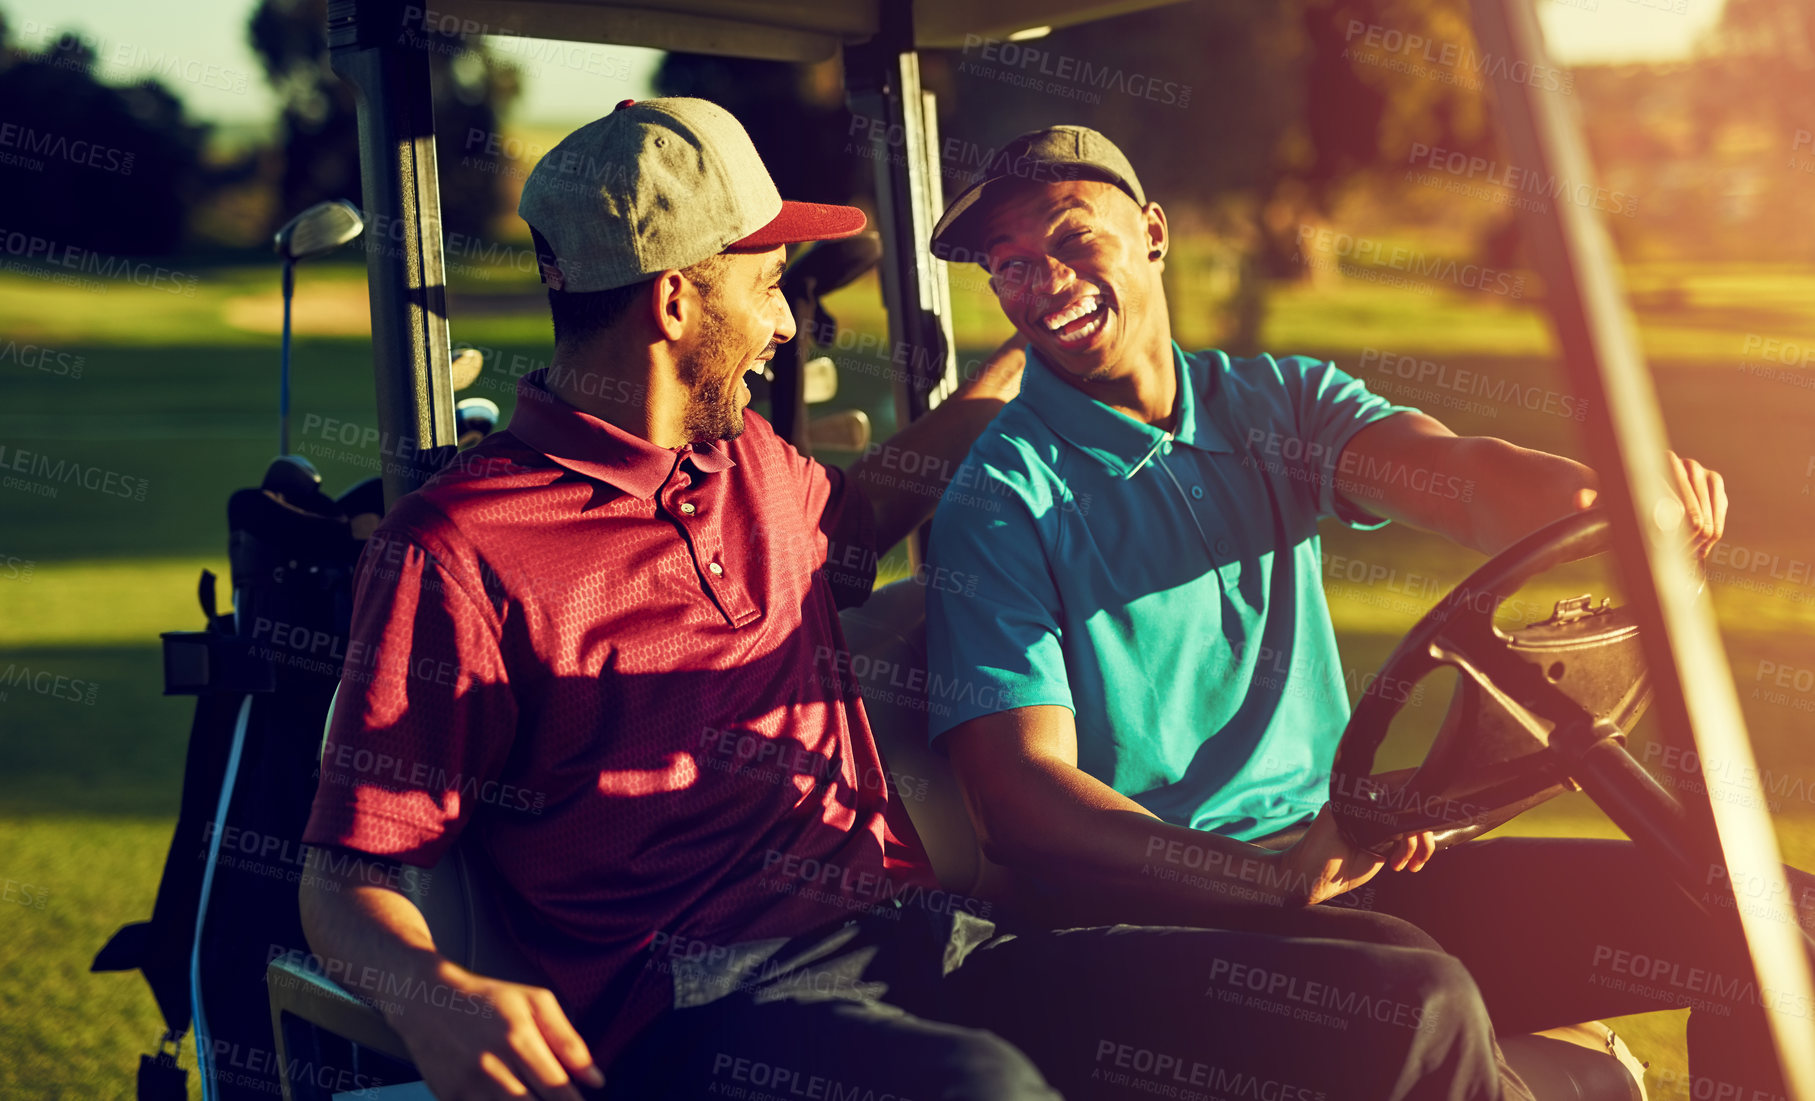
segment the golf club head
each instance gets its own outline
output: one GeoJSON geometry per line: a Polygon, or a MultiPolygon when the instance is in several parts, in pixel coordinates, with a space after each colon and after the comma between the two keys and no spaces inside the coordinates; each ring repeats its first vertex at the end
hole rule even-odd
{"type": "Polygon", "coordinates": [[[359,236],[364,227],[362,215],[354,205],[344,200],[330,200],[315,204],[293,218],[278,230],[274,238],[274,250],[287,261],[296,262],[326,254],[344,245],[359,236]]]}
{"type": "Polygon", "coordinates": [[[455,392],[468,388],[476,381],[484,366],[484,354],[479,348],[468,347],[459,350],[452,357],[451,365],[452,387],[455,392]]]}
{"type": "Polygon", "coordinates": [[[334,503],[321,488],[321,476],[314,466],[303,456],[291,454],[278,456],[269,465],[259,488],[297,509],[316,515],[332,515],[338,512],[334,503]]]}
{"type": "Polygon", "coordinates": [[[868,447],[871,436],[871,425],[866,413],[860,410],[845,410],[813,419],[807,426],[807,436],[812,448],[854,452],[862,452],[868,447]]]}
{"type": "Polygon", "coordinates": [[[838,387],[838,374],[835,362],[830,357],[820,356],[809,360],[803,366],[803,401],[808,404],[819,404],[832,400],[836,395],[838,387]]]}
{"type": "Polygon", "coordinates": [[[480,397],[469,397],[456,404],[458,446],[464,448],[482,439],[495,428],[500,417],[499,407],[491,399],[480,397]]]}
{"type": "Polygon", "coordinates": [[[259,488],[279,492],[289,489],[300,492],[310,489],[320,489],[321,475],[311,462],[301,455],[290,454],[275,457],[268,467],[259,488]]]}

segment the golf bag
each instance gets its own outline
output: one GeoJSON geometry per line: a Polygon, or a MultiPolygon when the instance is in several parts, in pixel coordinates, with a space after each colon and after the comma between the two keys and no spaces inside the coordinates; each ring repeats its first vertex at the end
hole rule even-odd
{"type": "Polygon", "coordinates": [[[237,490],[228,501],[233,605],[225,614],[216,610],[215,576],[203,570],[199,595],[206,628],[164,634],[165,693],[198,696],[187,752],[179,815],[150,920],[121,927],[94,960],[92,971],[140,970],[150,985],[167,1027],[160,1054],[140,1057],[139,1101],[187,1097],[174,1049],[193,1020],[204,1098],[270,1100],[281,1088],[264,979],[267,962],[276,955],[305,948],[296,898],[306,862],[301,837],[315,789],[324,722],[340,673],[351,615],[353,571],[363,542],[383,506],[378,479],[364,481],[337,501],[293,477],[278,477],[279,459],[262,488],[237,490]]]}

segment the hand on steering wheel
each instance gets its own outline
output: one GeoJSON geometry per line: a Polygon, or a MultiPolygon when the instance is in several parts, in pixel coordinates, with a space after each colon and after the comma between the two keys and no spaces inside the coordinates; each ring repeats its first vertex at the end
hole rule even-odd
{"type": "Polygon", "coordinates": [[[1364,885],[1384,868],[1415,872],[1421,870],[1436,850],[1435,835],[1428,831],[1398,840],[1384,858],[1352,844],[1340,833],[1330,805],[1326,802],[1302,837],[1280,855],[1288,886],[1286,905],[1315,905],[1364,885]]]}
{"type": "Polygon", "coordinates": [[[1638,648],[1637,626],[1628,612],[1590,607],[1587,596],[1559,603],[1551,619],[1511,636],[1494,626],[1494,612],[1506,597],[1547,568],[1607,551],[1610,546],[1609,522],[1600,510],[1589,510],[1555,521],[1498,554],[1474,572],[1415,625],[1388,659],[1375,685],[1412,685],[1444,665],[1459,673],[1455,698],[1424,763],[1416,769],[1375,775],[1374,755],[1409,696],[1406,692],[1365,692],[1351,716],[1332,766],[1331,809],[1345,839],[1358,849],[1393,858],[1402,843],[1429,831],[1438,849],[1466,840],[1571,787],[1566,761],[1550,747],[1552,733],[1589,729],[1603,719],[1619,732],[1631,726],[1650,699],[1650,688],[1638,648]]]}
{"type": "MultiPolygon", "coordinates": [[[[1667,451],[1670,483],[1683,514],[1664,526],[1671,527],[1685,519],[1692,530],[1693,549],[1698,559],[1705,559],[1722,537],[1729,508],[1729,500],[1722,475],[1693,459],[1684,459],[1673,451],[1667,451]]],[[[1575,505],[1578,510],[1586,510],[1594,506],[1598,498],[1598,490],[1589,488],[1578,491],[1575,505]]]]}

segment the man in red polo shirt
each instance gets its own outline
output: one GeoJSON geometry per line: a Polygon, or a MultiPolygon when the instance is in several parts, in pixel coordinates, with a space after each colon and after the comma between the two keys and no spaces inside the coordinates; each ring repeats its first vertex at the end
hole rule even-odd
{"type": "MultiPolygon", "coordinates": [[[[1338,1072],[1361,1095],[1400,1098],[1498,1098],[1491,1034],[1466,976],[1446,956],[1407,947],[1339,946],[1202,930],[1095,930],[996,938],[984,903],[940,892],[880,759],[846,662],[837,611],[868,596],[876,558],[929,514],[940,487],[896,479],[880,453],[842,473],[800,456],[750,411],[743,378],[795,332],[779,287],[787,243],[844,236],[863,228],[859,210],[782,202],[741,125],[706,101],[671,98],[625,105],[560,142],[527,181],[520,211],[533,228],[555,319],[553,364],[523,379],[511,424],[394,506],[363,557],[350,646],[306,842],[427,867],[466,830],[507,888],[509,934],[547,986],[476,976],[440,955],[417,908],[400,892],[323,870],[300,896],[311,947],[381,1005],[437,1096],[574,1098],[610,1078],[611,1097],[1052,1098],[1097,1080],[1140,1093],[1149,1078],[1277,1097],[1322,1097],[1278,1010],[1239,1013],[1203,985],[1237,957],[1280,992],[1313,990],[1333,954],[1368,956],[1367,1009],[1330,1025],[1370,1036],[1370,1062],[1338,1072]]],[[[952,469],[1019,382],[1020,355],[1007,352],[889,445],[924,469],[952,469]]]]}

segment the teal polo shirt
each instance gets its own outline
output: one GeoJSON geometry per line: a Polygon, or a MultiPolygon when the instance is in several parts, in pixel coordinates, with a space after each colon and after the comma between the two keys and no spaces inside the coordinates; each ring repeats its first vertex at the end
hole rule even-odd
{"type": "Polygon", "coordinates": [[[1176,430],[1170,434],[1111,409],[1063,382],[1029,350],[1022,390],[977,440],[937,510],[930,539],[928,598],[928,713],[931,738],[980,715],[1025,706],[1059,704],[1075,714],[1080,768],[1172,823],[1252,840],[1311,818],[1326,800],[1333,754],[1349,712],[1347,687],[1321,582],[1318,520],[1329,515],[1360,528],[1384,523],[1336,497],[1342,448],[1364,426],[1409,407],[1390,404],[1331,363],[1300,357],[1235,359],[1212,349],[1187,356],[1173,344],[1180,384],[1176,430]]]}

